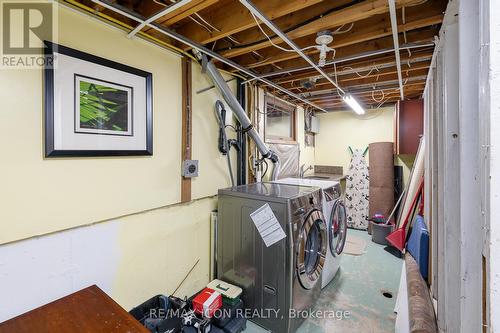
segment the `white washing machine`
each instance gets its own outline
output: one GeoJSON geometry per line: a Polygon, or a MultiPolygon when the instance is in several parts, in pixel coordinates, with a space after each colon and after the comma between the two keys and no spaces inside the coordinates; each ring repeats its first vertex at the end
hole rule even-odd
{"type": "Polygon", "coordinates": [[[332,281],[339,269],[341,260],[341,255],[345,244],[347,229],[346,212],[345,207],[341,199],[341,190],[340,183],[336,181],[296,178],[283,178],[274,182],[284,184],[305,186],[318,187],[322,189],[323,203],[323,214],[327,223],[327,238],[328,248],[322,273],[322,282],[321,287],[324,288],[332,281]]]}

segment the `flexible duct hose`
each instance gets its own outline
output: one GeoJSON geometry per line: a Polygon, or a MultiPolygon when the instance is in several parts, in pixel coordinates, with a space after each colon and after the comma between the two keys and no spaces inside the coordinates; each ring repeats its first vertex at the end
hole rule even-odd
{"type": "Polygon", "coordinates": [[[279,157],[276,153],[270,150],[252,125],[250,120],[225,81],[219,71],[212,62],[207,60],[206,56],[194,50],[193,52],[197,58],[203,61],[204,69],[222,95],[227,104],[233,111],[243,129],[255,143],[257,148],[264,158],[270,159],[274,165],[272,176],[272,180],[277,180],[280,169],[279,157]]]}

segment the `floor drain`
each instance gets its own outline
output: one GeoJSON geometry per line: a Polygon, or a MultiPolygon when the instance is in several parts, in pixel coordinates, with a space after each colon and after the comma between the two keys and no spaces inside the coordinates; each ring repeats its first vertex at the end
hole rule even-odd
{"type": "Polygon", "coordinates": [[[382,291],[382,295],[387,298],[392,298],[393,296],[392,292],[388,291],[382,291]]]}

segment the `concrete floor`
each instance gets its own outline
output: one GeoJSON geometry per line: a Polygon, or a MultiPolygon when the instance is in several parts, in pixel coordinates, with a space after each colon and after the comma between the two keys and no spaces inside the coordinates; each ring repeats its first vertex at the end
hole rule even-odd
{"type": "MultiPolygon", "coordinates": [[[[386,251],[384,246],[373,243],[370,236],[364,231],[349,229],[348,233],[366,240],[367,244],[366,253],[360,256],[343,255],[341,268],[335,278],[322,292],[321,296],[316,305],[316,310],[343,311],[346,316],[342,319],[329,318],[325,319],[307,319],[299,329],[297,333],[335,333],[339,332],[378,333],[394,332],[395,315],[393,311],[396,299],[402,264],[402,260],[386,251]],[[382,294],[385,290],[393,294],[393,298],[386,298],[382,294]]],[[[258,333],[267,331],[248,321],[246,333],[258,333]]]]}

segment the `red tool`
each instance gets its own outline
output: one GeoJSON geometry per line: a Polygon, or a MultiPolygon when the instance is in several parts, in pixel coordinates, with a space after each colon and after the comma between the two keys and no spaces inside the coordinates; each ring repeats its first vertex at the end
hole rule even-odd
{"type": "Polygon", "coordinates": [[[423,189],[423,178],[420,183],[419,188],[413,200],[407,215],[402,225],[397,229],[388,235],[386,239],[390,244],[402,252],[405,247],[406,239],[406,228],[419,197],[422,193],[423,189]]]}

